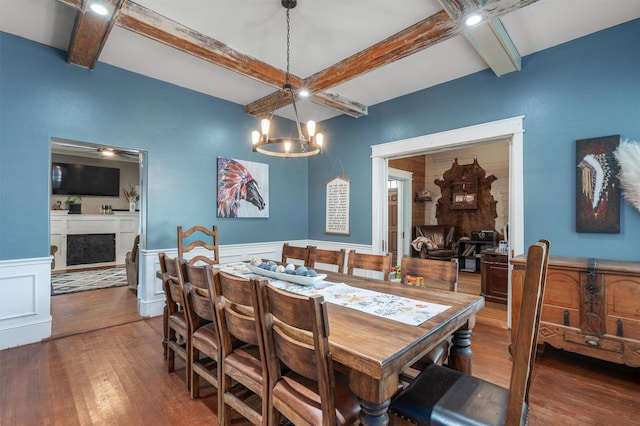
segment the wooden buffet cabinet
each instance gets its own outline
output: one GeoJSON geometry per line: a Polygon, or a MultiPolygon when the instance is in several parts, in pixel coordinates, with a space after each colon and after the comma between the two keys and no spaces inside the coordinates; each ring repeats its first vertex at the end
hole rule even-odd
{"type": "MultiPolygon", "coordinates": [[[[640,367],[640,262],[631,262],[564,257],[550,257],[545,294],[538,340],[539,344],[545,343],[558,348],[583,355],[633,367],[640,367]]],[[[512,277],[512,326],[511,339],[513,344],[517,330],[526,261],[526,257],[522,255],[511,260],[513,266],[512,277]]]]}

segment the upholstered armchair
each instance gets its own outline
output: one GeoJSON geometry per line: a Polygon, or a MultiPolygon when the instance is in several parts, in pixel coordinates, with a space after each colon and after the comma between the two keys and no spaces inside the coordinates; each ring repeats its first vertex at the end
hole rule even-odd
{"type": "Polygon", "coordinates": [[[412,246],[419,258],[425,258],[443,260],[451,260],[455,254],[455,227],[442,225],[417,225],[414,230],[414,239],[412,242],[412,246]]]}
{"type": "Polygon", "coordinates": [[[137,292],[138,280],[138,248],[140,236],[139,235],[135,237],[133,247],[131,251],[126,253],[125,259],[125,263],[127,280],[128,285],[130,289],[137,292]]]}

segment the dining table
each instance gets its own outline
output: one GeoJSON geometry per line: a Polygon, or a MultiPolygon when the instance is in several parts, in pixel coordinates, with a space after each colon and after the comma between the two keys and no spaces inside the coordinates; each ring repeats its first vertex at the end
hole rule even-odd
{"type": "MultiPolygon", "coordinates": [[[[430,288],[430,280],[425,280],[425,288],[371,278],[328,271],[316,271],[326,275],[322,282],[349,290],[338,295],[326,293],[328,319],[330,332],[329,343],[335,369],[348,376],[348,386],[357,397],[361,406],[360,421],[362,425],[385,425],[389,423],[388,410],[392,396],[399,390],[401,373],[449,337],[453,336],[448,365],[452,368],[470,374],[472,366],[471,335],[477,312],[484,307],[484,296],[430,288]],[[357,293],[360,288],[382,303],[390,297],[401,300],[409,300],[412,305],[428,309],[437,308],[427,320],[421,317],[412,323],[400,321],[368,312],[370,302],[359,303],[367,309],[355,309],[342,301],[350,298],[363,299],[357,293]]],[[[407,308],[410,322],[412,309],[407,308]]]]}

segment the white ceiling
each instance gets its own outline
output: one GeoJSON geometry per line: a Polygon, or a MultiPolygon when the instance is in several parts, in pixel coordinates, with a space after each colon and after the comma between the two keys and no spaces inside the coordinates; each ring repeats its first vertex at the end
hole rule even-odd
{"type": "MultiPolygon", "coordinates": [[[[305,78],[346,58],[442,10],[439,0],[299,0],[297,7],[291,11],[291,73],[305,78]]],[[[285,10],[278,0],[237,0],[233,1],[195,0],[135,0],[138,4],[221,42],[238,51],[281,69],[286,69],[286,33],[285,10]]],[[[171,48],[114,25],[98,61],[244,105],[274,92],[273,88],[171,48]]],[[[640,17],[640,0],[541,0],[500,18],[521,57],[640,17]]],[[[329,91],[369,106],[473,73],[488,67],[464,36],[458,36],[334,87],[329,91]]],[[[0,30],[67,51],[76,13],[74,9],[56,0],[0,0],[0,30]]],[[[341,114],[333,110],[307,101],[297,103],[301,119],[325,119],[341,114]]],[[[280,110],[281,115],[291,117],[291,107],[280,110]]]]}

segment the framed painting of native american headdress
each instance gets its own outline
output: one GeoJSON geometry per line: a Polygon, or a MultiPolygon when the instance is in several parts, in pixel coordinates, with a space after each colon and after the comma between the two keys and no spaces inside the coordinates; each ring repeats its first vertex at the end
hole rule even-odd
{"type": "Polygon", "coordinates": [[[269,166],[266,164],[223,157],[217,157],[217,217],[226,218],[269,218],[269,166]]]}
{"type": "Polygon", "coordinates": [[[576,233],[620,233],[620,211],[621,197],[618,179],[619,166],[614,154],[620,142],[620,135],[618,135],[579,140],[576,141],[576,233]]]}

